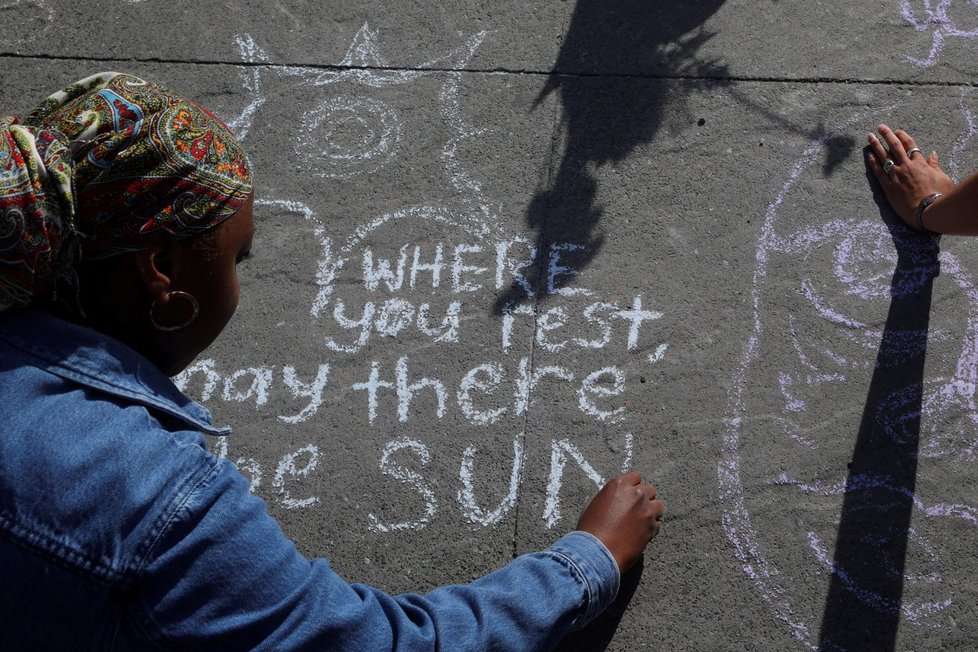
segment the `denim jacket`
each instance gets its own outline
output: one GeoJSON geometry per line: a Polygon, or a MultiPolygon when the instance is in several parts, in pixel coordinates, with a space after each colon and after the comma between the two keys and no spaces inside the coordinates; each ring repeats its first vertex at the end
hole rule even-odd
{"type": "Polygon", "coordinates": [[[206,451],[203,435],[228,434],[212,425],[208,411],[187,398],[150,362],[116,340],[38,312],[0,315],[0,650],[200,650],[531,650],[548,648],[569,630],[593,618],[615,598],[619,582],[618,568],[606,547],[589,533],[571,532],[545,551],[520,556],[503,568],[467,585],[444,586],[425,594],[391,596],[371,587],[344,582],[324,559],[309,560],[300,555],[235,468],[206,451]]]}

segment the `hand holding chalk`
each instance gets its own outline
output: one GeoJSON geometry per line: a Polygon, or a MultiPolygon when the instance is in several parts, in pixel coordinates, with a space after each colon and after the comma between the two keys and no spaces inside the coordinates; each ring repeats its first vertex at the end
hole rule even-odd
{"type": "Polygon", "coordinates": [[[663,501],[657,499],[655,486],[642,482],[639,472],[631,471],[609,481],[595,497],[581,515],[576,529],[591,533],[603,542],[615,559],[621,572],[627,571],[641,556],[647,544],[659,531],[665,507],[663,501]]]}

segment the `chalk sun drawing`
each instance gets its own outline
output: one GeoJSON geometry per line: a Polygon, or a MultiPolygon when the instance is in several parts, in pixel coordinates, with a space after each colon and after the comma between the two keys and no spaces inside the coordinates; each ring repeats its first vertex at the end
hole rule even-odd
{"type": "MultiPolygon", "coordinates": [[[[724,509],[722,526],[746,575],[794,637],[809,649],[817,649],[821,609],[805,599],[826,590],[828,574],[835,574],[860,602],[886,613],[898,609],[904,622],[914,626],[939,627],[942,615],[955,601],[941,573],[951,567],[934,541],[952,531],[957,538],[978,535],[978,510],[966,493],[952,498],[929,495],[934,486],[958,486],[950,477],[973,475],[978,453],[978,404],[974,401],[978,376],[978,296],[974,272],[948,250],[939,253],[940,272],[934,291],[952,295],[941,303],[942,328],[891,333],[883,343],[892,357],[910,359],[926,350],[928,362],[923,384],[898,390],[882,400],[874,417],[887,436],[906,442],[906,424],[920,420],[920,481],[916,493],[883,477],[852,477],[852,491],[870,490],[913,498],[914,526],[908,534],[908,554],[903,599],[900,605],[865,588],[830,558],[839,520],[838,507],[845,489],[851,436],[858,428],[859,413],[843,412],[845,392],[865,392],[881,342],[896,254],[891,234],[873,209],[866,218],[813,214],[810,201],[812,186],[827,182],[812,171],[835,134],[811,142],[790,171],[784,186],[767,208],[758,244],[752,287],[753,328],[733,377],[721,438],[718,486],[724,509]],[[923,397],[918,413],[912,406],[914,395],[923,397]],[[845,437],[846,444],[830,446],[832,437],[845,437]],[[798,568],[798,557],[809,559],[810,566],[798,568]],[[935,475],[943,481],[927,483],[935,475]]],[[[951,147],[951,170],[959,170],[960,158],[974,134],[974,120],[962,94],[961,113],[967,127],[951,147]]],[[[891,291],[913,293],[933,270],[933,262],[917,264],[891,291]]],[[[837,128],[842,132],[896,108],[892,106],[867,114],[857,114],[837,128]]]]}
{"type": "MultiPolygon", "coordinates": [[[[402,124],[397,112],[389,103],[352,93],[344,95],[331,95],[310,111],[305,112],[293,146],[306,171],[323,178],[347,179],[377,171],[397,156],[402,139],[402,124]]],[[[330,69],[295,66],[275,66],[266,52],[246,33],[235,38],[242,60],[253,65],[242,71],[243,83],[252,100],[239,116],[228,124],[242,140],[250,133],[256,113],[268,100],[265,79],[269,75],[295,79],[296,85],[317,88],[331,87],[356,89],[390,87],[415,83],[421,78],[449,70],[462,70],[485,38],[486,32],[476,33],[462,45],[448,53],[407,69],[392,69],[377,43],[377,33],[365,23],[355,37],[343,59],[330,69]]],[[[458,117],[445,115],[447,119],[458,117]]]]}
{"type": "Polygon", "coordinates": [[[932,31],[932,43],[926,58],[904,55],[908,61],[920,67],[931,67],[935,65],[944,47],[947,38],[958,38],[972,40],[978,38],[978,11],[973,8],[978,4],[973,0],[958,3],[954,0],[923,0],[922,12],[914,9],[915,3],[910,0],[901,0],[901,13],[917,32],[932,31]],[[971,26],[962,27],[962,21],[970,19],[971,26]]]}

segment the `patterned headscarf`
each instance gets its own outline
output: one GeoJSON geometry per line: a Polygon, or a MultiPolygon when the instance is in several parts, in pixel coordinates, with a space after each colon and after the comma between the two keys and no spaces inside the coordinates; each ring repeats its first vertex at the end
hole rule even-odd
{"type": "Polygon", "coordinates": [[[227,219],[245,204],[253,186],[247,158],[229,128],[211,113],[160,86],[126,74],[101,73],[82,80],[49,97],[20,124],[16,117],[0,117],[0,309],[28,305],[36,298],[48,296],[60,279],[70,276],[75,265],[82,260],[96,260],[201,233],[227,219]]]}

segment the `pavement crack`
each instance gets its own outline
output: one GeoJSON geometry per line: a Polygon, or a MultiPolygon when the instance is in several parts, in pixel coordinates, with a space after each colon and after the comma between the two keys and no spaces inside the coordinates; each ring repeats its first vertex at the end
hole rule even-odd
{"type": "Polygon", "coordinates": [[[399,73],[461,73],[473,75],[508,75],[586,79],[669,81],[704,83],[755,83],[901,86],[926,87],[978,87],[978,80],[914,80],[890,78],[870,78],[827,76],[793,77],[787,76],[741,75],[693,75],[663,72],[637,73],[626,73],[603,71],[580,71],[540,70],[500,67],[454,69],[445,67],[379,66],[356,66],[316,63],[290,62],[253,62],[215,59],[211,60],[153,57],[120,57],[85,55],[28,54],[17,52],[0,52],[0,59],[13,59],[47,61],[82,61],[116,63],[124,62],[184,65],[280,68],[298,67],[326,71],[362,71],[399,73]]]}

